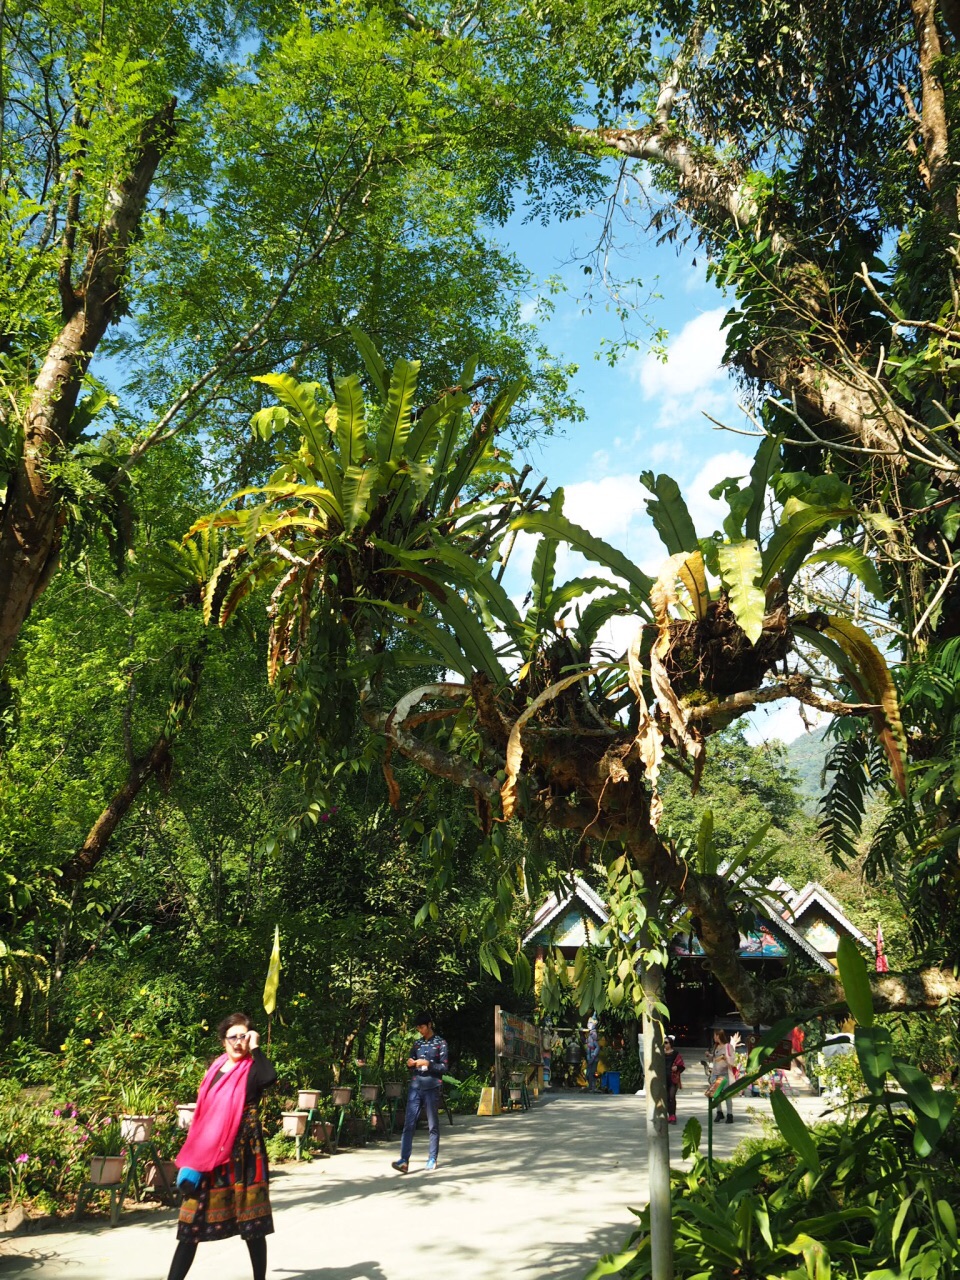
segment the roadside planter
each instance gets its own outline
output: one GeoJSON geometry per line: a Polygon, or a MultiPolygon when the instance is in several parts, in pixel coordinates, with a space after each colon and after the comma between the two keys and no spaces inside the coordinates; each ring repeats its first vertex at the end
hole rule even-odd
{"type": "Polygon", "coordinates": [[[155,1122],[155,1117],[143,1115],[122,1115],[121,1120],[121,1137],[124,1142],[136,1144],[148,1141],[152,1134],[155,1122]]]}
{"type": "Polygon", "coordinates": [[[301,1137],[305,1133],[308,1112],[304,1111],[285,1112],[282,1116],[283,1135],[289,1137],[301,1137]]]}
{"type": "Polygon", "coordinates": [[[91,1156],[90,1167],[90,1182],[97,1186],[114,1186],[120,1184],[123,1174],[125,1157],[121,1155],[91,1156]]]}
{"type": "Polygon", "coordinates": [[[176,1109],[177,1113],[178,1127],[185,1130],[190,1128],[196,1107],[195,1103],[177,1104],[176,1109]]]}
{"type": "Polygon", "coordinates": [[[146,1186],[153,1189],[163,1189],[165,1180],[167,1188],[172,1191],[175,1186],[177,1174],[177,1167],[175,1161],[161,1160],[158,1165],[151,1160],[145,1165],[145,1177],[144,1181],[146,1186]]]}

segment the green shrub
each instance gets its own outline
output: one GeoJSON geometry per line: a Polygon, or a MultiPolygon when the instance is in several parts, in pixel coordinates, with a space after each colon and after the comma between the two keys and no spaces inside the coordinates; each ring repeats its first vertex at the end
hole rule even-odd
{"type": "MultiPolygon", "coordinates": [[[[265,1144],[268,1160],[272,1164],[282,1163],[296,1159],[296,1140],[281,1133],[276,1133],[267,1139],[265,1144]]],[[[301,1160],[308,1161],[312,1160],[312,1154],[308,1143],[304,1142],[301,1154],[301,1160]]]]}
{"type": "MultiPolygon", "coordinates": [[[[684,1132],[684,1153],[694,1157],[690,1170],[674,1172],[673,1238],[676,1280],[809,1280],[818,1276],[838,1280],[950,1280],[960,1274],[960,1255],[953,1207],[960,1192],[960,1177],[946,1160],[921,1172],[912,1157],[913,1129],[908,1115],[874,1113],[856,1125],[846,1122],[820,1125],[812,1132],[821,1171],[816,1175],[785,1141],[731,1163],[716,1162],[713,1169],[699,1152],[700,1122],[689,1120],[684,1132]]],[[[613,1275],[639,1280],[651,1275],[649,1207],[637,1213],[638,1227],[622,1254],[605,1256],[591,1272],[588,1280],[613,1275]]]]}
{"type": "MultiPolygon", "coordinates": [[[[934,1091],[927,1075],[898,1055],[889,1029],[875,1020],[866,965],[853,945],[843,938],[838,949],[838,965],[847,1002],[858,1023],[854,1039],[855,1054],[830,1060],[830,1074],[859,1103],[839,1121],[808,1127],[783,1092],[772,1092],[770,1101],[778,1136],[761,1144],[751,1143],[735,1162],[713,1165],[700,1155],[701,1125],[693,1118],[684,1129],[684,1155],[693,1159],[690,1170],[675,1172],[672,1223],[676,1280],[909,1280],[956,1280],[960,1275],[960,1247],[954,1206],[960,1199],[957,1159],[960,1143],[955,1097],[948,1091],[934,1091]]],[[[639,1225],[621,1254],[605,1256],[591,1271],[588,1280],[613,1275],[639,1280],[651,1274],[650,1207],[638,1213],[639,1225]]],[[[763,1056],[785,1031],[783,1024],[770,1030],[766,1044],[753,1051],[744,1085],[765,1069],[763,1056]]]]}
{"type": "Polygon", "coordinates": [[[858,1058],[854,1052],[835,1054],[826,1059],[821,1053],[817,1061],[817,1073],[825,1101],[836,1100],[837,1104],[846,1109],[850,1108],[868,1092],[858,1058]]]}

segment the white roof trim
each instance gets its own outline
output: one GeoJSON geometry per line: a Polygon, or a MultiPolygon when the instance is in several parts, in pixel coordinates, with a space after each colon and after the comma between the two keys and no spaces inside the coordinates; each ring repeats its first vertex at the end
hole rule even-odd
{"type": "Polygon", "coordinates": [[[876,949],[875,944],[846,916],[837,900],[819,883],[810,881],[799,893],[791,904],[790,908],[794,923],[812,904],[817,903],[860,943],[872,951],[876,949]]]}
{"type": "Polygon", "coordinates": [[[607,906],[586,881],[579,877],[574,878],[572,892],[561,899],[555,893],[551,893],[538,910],[530,928],[523,938],[523,945],[527,945],[538,934],[548,927],[552,922],[579,899],[592,915],[599,919],[601,924],[605,924],[609,917],[607,906]]]}

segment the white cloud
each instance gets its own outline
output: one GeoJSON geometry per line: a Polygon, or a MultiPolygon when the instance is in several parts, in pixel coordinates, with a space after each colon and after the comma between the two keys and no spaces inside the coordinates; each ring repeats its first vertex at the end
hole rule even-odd
{"type": "Polygon", "coordinates": [[[728,308],[721,307],[702,313],[686,324],[669,344],[666,363],[662,362],[652,355],[645,356],[639,363],[638,376],[645,395],[650,398],[661,397],[669,399],[684,400],[726,378],[721,366],[725,345],[725,338],[719,326],[728,308]]]}
{"type": "Polygon", "coordinates": [[[611,475],[595,481],[586,481],[565,486],[564,514],[573,522],[623,549],[622,539],[626,538],[634,519],[646,513],[642,503],[644,491],[635,472],[627,475],[611,475]]]}
{"type": "Polygon", "coordinates": [[[682,488],[696,530],[700,536],[705,536],[720,527],[727,508],[725,503],[711,498],[709,490],[726,477],[747,477],[753,462],[750,456],[735,450],[714,455],[708,458],[691,482],[682,488]]]}
{"type": "Polygon", "coordinates": [[[753,745],[776,739],[788,743],[802,736],[810,726],[816,728],[830,718],[808,708],[805,710],[806,724],[801,716],[799,703],[792,701],[761,706],[743,720],[746,738],[753,745]]]}
{"type": "Polygon", "coordinates": [[[520,306],[519,316],[521,323],[526,324],[534,323],[540,316],[540,304],[541,300],[539,295],[531,299],[524,301],[520,306]]]}
{"type": "Polygon", "coordinates": [[[644,455],[645,460],[648,460],[652,467],[681,463],[685,458],[687,450],[682,439],[671,438],[666,440],[659,440],[649,445],[644,455]]]}

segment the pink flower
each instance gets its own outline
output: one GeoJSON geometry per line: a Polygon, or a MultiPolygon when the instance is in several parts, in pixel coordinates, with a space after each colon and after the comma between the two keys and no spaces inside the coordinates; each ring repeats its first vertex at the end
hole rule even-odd
{"type": "Polygon", "coordinates": [[[28,1153],[22,1153],[16,1157],[15,1163],[19,1164],[23,1164],[28,1162],[30,1158],[28,1153]]]}
{"type": "Polygon", "coordinates": [[[61,1111],[58,1107],[53,1110],[53,1114],[56,1118],[61,1116],[61,1111]]]}

